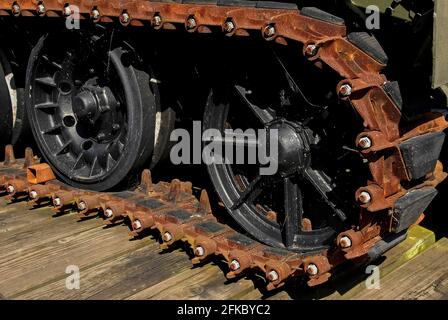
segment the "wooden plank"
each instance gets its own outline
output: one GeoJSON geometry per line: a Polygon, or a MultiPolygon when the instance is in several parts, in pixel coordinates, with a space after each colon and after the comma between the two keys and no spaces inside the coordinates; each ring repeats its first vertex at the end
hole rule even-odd
{"type": "Polygon", "coordinates": [[[21,299],[123,299],[158,283],[163,281],[168,278],[191,268],[191,262],[186,254],[179,249],[172,252],[160,254],[159,245],[153,239],[149,245],[137,250],[125,254],[113,260],[83,270],[80,274],[80,288],[77,290],[68,290],[65,286],[65,279],[61,279],[18,296],[16,297],[21,299]]]}
{"type": "Polygon", "coordinates": [[[67,266],[72,265],[78,266],[81,272],[90,267],[122,255],[127,252],[138,249],[148,244],[148,239],[129,241],[127,226],[122,225],[111,228],[99,227],[75,234],[61,237],[52,241],[38,244],[21,251],[5,260],[1,257],[0,268],[0,293],[7,298],[13,298],[20,293],[23,294],[44,285],[67,277],[66,270],[67,266]]]}
{"type": "Polygon", "coordinates": [[[154,299],[158,300],[167,299],[180,300],[184,299],[189,300],[200,300],[215,299],[219,300],[232,299],[236,296],[245,294],[254,289],[253,282],[243,277],[237,281],[227,281],[224,272],[216,265],[210,263],[199,268],[195,268],[187,270],[157,284],[139,292],[129,297],[129,299],[154,299]]]}
{"type": "Polygon", "coordinates": [[[353,297],[354,299],[399,300],[441,299],[448,300],[448,239],[443,238],[419,256],[398,268],[389,274],[380,278],[380,289],[365,290],[353,297]]]}
{"type": "MultiPolygon", "coordinates": [[[[325,284],[311,289],[304,287],[299,287],[292,284],[283,291],[267,298],[269,299],[320,299],[331,300],[348,299],[364,289],[365,289],[365,280],[367,275],[362,267],[339,275],[325,284]]],[[[411,227],[405,241],[404,241],[384,254],[384,259],[380,259],[372,264],[378,266],[382,275],[386,275],[395,269],[413,259],[426,250],[435,243],[435,236],[433,232],[420,226],[411,227]]]]}
{"type": "Polygon", "coordinates": [[[261,290],[251,290],[251,291],[245,294],[240,296],[239,299],[242,300],[259,300],[263,299],[263,294],[259,291],[261,290]]]}
{"type": "Polygon", "coordinates": [[[0,235],[0,241],[2,244],[0,247],[0,264],[19,254],[39,245],[50,242],[59,241],[61,237],[65,237],[91,229],[100,227],[104,225],[101,219],[92,219],[84,221],[79,221],[75,213],[68,214],[58,217],[51,216],[55,213],[48,208],[43,209],[38,209],[38,217],[40,222],[30,222],[37,217],[33,216],[28,216],[28,213],[19,214],[19,221],[25,220],[19,229],[16,224],[12,223],[17,227],[0,235]],[[27,224],[26,219],[31,219],[27,224]]]}
{"type": "Polygon", "coordinates": [[[446,54],[448,50],[448,41],[446,41],[448,34],[448,2],[445,0],[435,0],[434,11],[433,38],[433,87],[436,88],[448,84],[448,58],[446,54]]]}
{"type": "Polygon", "coordinates": [[[42,223],[42,222],[51,220],[51,217],[54,213],[51,212],[49,208],[45,207],[39,208],[30,208],[23,203],[19,203],[4,207],[0,207],[3,211],[1,211],[0,216],[0,237],[4,236],[7,232],[10,234],[21,228],[42,223]]]}

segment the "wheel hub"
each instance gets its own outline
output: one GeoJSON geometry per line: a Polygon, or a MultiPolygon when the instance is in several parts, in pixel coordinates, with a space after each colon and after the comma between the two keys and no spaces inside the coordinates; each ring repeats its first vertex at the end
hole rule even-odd
{"type": "Polygon", "coordinates": [[[72,106],[73,110],[79,120],[87,120],[92,123],[96,122],[96,120],[100,117],[102,113],[109,111],[116,108],[118,106],[118,102],[109,87],[95,87],[91,86],[85,87],[73,98],[72,106]]]}
{"type": "Polygon", "coordinates": [[[300,125],[284,120],[276,121],[268,127],[268,130],[277,130],[278,134],[278,174],[284,177],[302,171],[310,165],[311,158],[310,151],[310,144],[309,142],[311,133],[309,129],[305,128],[300,125]]]}

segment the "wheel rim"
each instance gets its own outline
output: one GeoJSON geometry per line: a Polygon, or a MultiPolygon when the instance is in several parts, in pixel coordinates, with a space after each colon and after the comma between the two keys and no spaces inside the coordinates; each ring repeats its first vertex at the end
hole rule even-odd
{"type": "MultiPolygon", "coordinates": [[[[332,180],[321,167],[317,158],[304,156],[306,149],[315,149],[314,144],[320,143],[318,138],[315,142],[304,143],[310,128],[302,121],[289,116],[289,112],[282,111],[277,114],[277,109],[268,107],[270,103],[268,98],[263,97],[263,92],[273,91],[272,88],[257,87],[257,81],[252,82],[250,74],[244,74],[241,80],[239,74],[235,78],[213,88],[209,96],[204,117],[204,127],[218,129],[223,135],[225,129],[279,128],[279,163],[286,163],[283,167],[279,165],[279,171],[274,177],[262,178],[258,173],[258,165],[251,169],[225,164],[224,158],[207,166],[214,188],[232,217],[251,235],[261,241],[270,245],[302,253],[315,252],[327,249],[334,240],[335,235],[351,222],[344,213],[356,207],[355,201],[340,201],[332,185],[332,180]],[[282,145],[282,140],[293,142],[282,145]],[[313,201],[319,197],[319,204],[313,201]]],[[[257,75],[255,79],[263,79],[262,75],[257,75]]],[[[311,129],[311,137],[315,136],[311,129]]],[[[345,192],[350,195],[351,190],[345,192]]],[[[359,157],[355,151],[355,157],[359,157]]]]}
{"type": "Polygon", "coordinates": [[[55,38],[49,37],[41,40],[34,50],[34,59],[30,62],[27,77],[30,101],[28,108],[34,133],[45,158],[50,163],[61,178],[78,186],[101,190],[108,189],[115,186],[143,164],[152,152],[154,136],[155,103],[153,95],[149,94],[148,77],[134,68],[127,66],[128,51],[119,46],[111,50],[103,46],[96,37],[80,33],[74,36],[76,46],[58,49],[54,42],[55,38]]]}

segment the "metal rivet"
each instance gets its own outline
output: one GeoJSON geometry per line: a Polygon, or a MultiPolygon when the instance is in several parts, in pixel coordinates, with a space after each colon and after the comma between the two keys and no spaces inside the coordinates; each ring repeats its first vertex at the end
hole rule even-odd
{"type": "Polygon", "coordinates": [[[126,12],[123,12],[120,17],[120,19],[121,23],[125,24],[129,23],[130,19],[130,15],[126,12]]]}
{"type": "Polygon", "coordinates": [[[371,197],[370,193],[369,193],[366,191],[362,191],[359,195],[358,199],[360,203],[365,204],[367,204],[371,202],[371,197]]]}
{"type": "Polygon", "coordinates": [[[272,282],[273,282],[279,279],[279,275],[278,274],[275,270],[271,270],[267,275],[267,279],[272,282]]]}
{"type": "Polygon", "coordinates": [[[9,194],[10,192],[10,194],[15,192],[15,190],[14,186],[10,185],[8,185],[6,189],[9,194]]]}
{"type": "Polygon", "coordinates": [[[204,248],[200,246],[196,246],[195,250],[194,251],[195,255],[201,257],[199,256],[203,256],[205,253],[205,252],[204,248]]]}
{"type": "Polygon", "coordinates": [[[265,25],[264,31],[264,35],[266,38],[270,38],[274,36],[276,32],[275,27],[272,25],[267,25],[266,27],[265,25]]]}
{"type": "Polygon", "coordinates": [[[316,265],[312,263],[311,263],[307,266],[306,271],[309,275],[313,276],[317,275],[319,271],[316,265]]]}
{"type": "Polygon", "coordinates": [[[228,21],[226,22],[225,22],[224,26],[224,30],[226,33],[230,33],[234,31],[235,27],[235,23],[234,25],[233,21],[228,21]]]}
{"type": "Polygon", "coordinates": [[[340,247],[345,248],[350,248],[352,246],[352,242],[350,238],[348,236],[345,236],[341,237],[341,238],[339,242],[340,247]]]}
{"type": "Polygon", "coordinates": [[[42,15],[45,14],[46,10],[46,9],[43,3],[39,3],[37,6],[36,10],[38,14],[38,15],[42,15]]]}
{"type": "Polygon", "coordinates": [[[142,224],[140,220],[137,219],[133,221],[133,227],[136,231],[137,230],[142,228],[142,224]]]}
{"type": "Polygon", "coordinates": [[[11,8],[12,12],[12,13],[15,17],[16,16],[20,15],[21,11],[21,8],[19,4],[15,2],[15,4],[14,2],[11,8]]]}
{"type": "Polygon", "coordinates": [[[351,95],[352,93],[352,88],[350,84],[345,84],[340,87],[339,94],[344,97],[347,97],[351,95]]]}
{"type": "Polygon", "coordinates": [[[191,17],[187,19],[186,23],[186,27],[188,30],[192,30],[192,29],[196,28],[197,24],[195,18],[193,17],[191,17]]]}
{"type": "Polygon", "coordinates": [[[162,24],[162,19],[160,15],[159,14],[155,14],[153,17],[152,22],[154,26],[161,26],[162,24]]]}
{"type": "Polygon", "coordinates": [[[229,265],[229,267],[232,271],[236,271],[236,270],[240,269],[240,263],[235,259],[233,259],[229,265]]]}
{"type": "Polygon", "coordinates": [[[172,233],[166,232],[165,232],[162,237],[162,239],[166,242],[168,242],[172,240],[173,238],[171,234],[172,233]]]}
{"type": "Polygon", "coordinates": [[[112,209],[108,208],[104,211],[104,215],[108,218],[111,218],[114,214],[112,209]]]}
{"type": "Polygon", "coordinates": [[[86,203],[84,201],[80,201],[78,204],[78,209],[82,211],[86,209],[87,207],[86,203]]]}
{"type": "Polygon", "coordinates": [[[363,149],[368,149],[372,146],[372,142],[370,138],[365,136],[366,137],[361,137],[358,142],[358,146],[363,149]]]}
{"type": "Polygon", "coordinates": [[[314,44],[310,44],[305,48],[305,52],[307,56],[311,57],[316,55],[318,51],[318,46],[314,44]]]}
{"type": "Polygon", "coordinates": [[[53,205],[57,207],[61,205],[61,203],[62,203],[60,198],[59,197],[55,197],[57,198],[54,198],[53,203],[53,205]]]}
{"type": "Polygon", "coordinates": [[[69,6],[68,4],[64,6],[63,11],[64,16],[69,17],[72,13],[72,9],[70,8],[70,4],[69,6]]]}
{"type": "Polygon", "coordinates": [[[98,9],[92,9],[91,14],[91,16],[94,21],[98,21],[99,20],[101,16],[100,13],[98,9]]]}

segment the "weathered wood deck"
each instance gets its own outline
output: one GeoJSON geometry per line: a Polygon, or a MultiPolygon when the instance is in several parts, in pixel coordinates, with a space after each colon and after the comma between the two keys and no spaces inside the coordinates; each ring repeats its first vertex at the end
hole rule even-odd
{"type": "Polygon", "coordinates": [[[225,272],[218,260],[200,267],[192,268],[187,254],[180,248],[167,253],[160,253],[157,240],[151,237],[130,241],[128,235],[128,226],[105,227],[100,217],[80,222],[74,212],[56,217],[49,207],[29,209],[24,202],[11,204],[0,199],[0,297],[7,299],[293,299],[448,299],[448,240],[444,238],[436,242],[433,232],[417,226],[411,230],[407,240],[387,253],[385,260],[379,263],[381,290],[367,290],[364,281],[366,275],[361,270],[340,276],[326,285],[312,289],[292,283],[282,291],[267,293],[261,290],[256,277],[244,278],[232,282],[225,278],[225,272]],[[78,266],[80,271],[80,289],[66,289],[66,268],[70,265],[78,266]]]}

